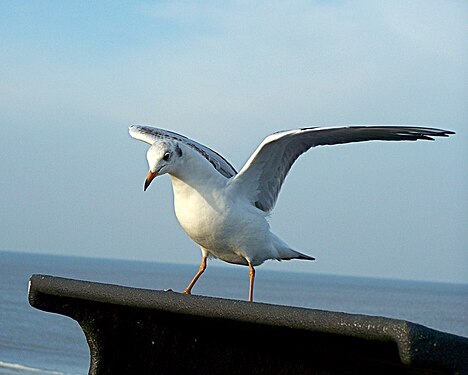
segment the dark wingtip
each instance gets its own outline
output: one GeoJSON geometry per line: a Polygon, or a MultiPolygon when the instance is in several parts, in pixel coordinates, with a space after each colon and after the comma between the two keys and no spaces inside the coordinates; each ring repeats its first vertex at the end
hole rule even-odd
{"type": "Polygon", "coordinates": [[[416,134],[416,138],[412,139],[415,140],[427,140],[434,141],[436,136],[437,137],[448,137],[455,134],[455,132],[447,130],[439,129],[430,129],[430,128],[418,134],[416,134]]]}

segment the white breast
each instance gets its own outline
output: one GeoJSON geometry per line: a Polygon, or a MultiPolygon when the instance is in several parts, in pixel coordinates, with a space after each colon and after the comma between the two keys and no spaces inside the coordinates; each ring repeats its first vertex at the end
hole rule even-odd
{"type": "Polygon", "coordinates": [[[202,246],[208,248],[213,246],[216,239],[222,230],[224,220],[227,209],[225,201],[219,190],[207,189],[203,189],[199,186],[195,188],[175,177],[171,176],[174,192],[174,206],[177,219],[182,227],[193,240],[202,246]]]}
{"type": "Polygon", "coordinates": [[[185,158],[183,168],[177,169],[170,173],[174,194],[174,203],[176,216],[180,224],[189,236],[204,249],[216,257],[228,262],[242,264],[247,264],[246,259],[256,259],[258,265],[265,260],[276,256],[276,252],[272,251],[271,234],[269,227],[263,213],[241,196],[234,194],[227,187],[229,180],[214,170],[212,166],[203,159],[194,155],[185,158]]]}
{"type": "Polygon", "coordinates": [[[251,252],[253,251],[265,259],[271,257],[268,224],[263,216],[248,210],[242,210],[237,206],[238,202],[231,202],[228,197],[223,195],[224,190],[205,191],[201,192],[172,176],[172,182],[174,190],[174,202],[176,216],[181,226],[190,237],[194,241],[214,256],[230,263],[247,264],[245,258],[252,258],[251,252]]]}

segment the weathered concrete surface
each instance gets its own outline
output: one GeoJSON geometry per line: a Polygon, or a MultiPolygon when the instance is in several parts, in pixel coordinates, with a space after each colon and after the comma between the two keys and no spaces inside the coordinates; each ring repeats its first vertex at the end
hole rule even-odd
{"type": "Polygon", "coordinates": [[[468,374],[468,339],[430,329],[420,325],[393,319],[264,304],[197,296],[187,296],[179,293],[138,289],[34,274],[30,279],[29,301],[32,306],[45,311],[66,315],[78,321],[87,336],[91,357],[89,374],[328,374],[458,374],[468,374]]]}

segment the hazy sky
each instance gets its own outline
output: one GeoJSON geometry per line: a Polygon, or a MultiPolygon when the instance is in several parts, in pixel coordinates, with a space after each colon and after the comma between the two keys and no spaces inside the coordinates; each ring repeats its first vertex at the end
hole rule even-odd
{"type": "Polygon", "coordinates": [[[129,138],[126,127],[134,123],[145,123],[183,133],[217,150],[239,169],[256,147],[269,132],[298,127],[358,124],[407,124],[456,130],[456,136],[434,142],[372,143],[316,148],[300,158],[287,178],[271,220],[272,230],[292,247],[317,258],[317,262],[269,262],[261,267],[293,271],[443,281],[468,282],[468,156],[467,1],[266,1],[262,2],[132,1],[69,2],[57,1],[1,1],[0,6],[0,171],[0,249],[7,250],[189,263],[198,268],[200,252],[178,225],[173,213],[170,181],[167,176],[156,179],[146,193],[142,185],[147,172],[146,145],[129,138]]]}

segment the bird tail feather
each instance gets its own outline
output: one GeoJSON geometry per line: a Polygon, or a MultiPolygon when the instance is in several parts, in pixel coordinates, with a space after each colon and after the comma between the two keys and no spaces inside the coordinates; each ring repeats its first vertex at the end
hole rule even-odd
{"type": "Polygon", "coordinates": [[[283,241],[278,237],[272,233],[274,246],[277,252],[277,256],[276,259],[280,261],[283,260],[299,259],[304,260],[315,260],[315,258],[292,249],[283,241]]]}
{"type": "Polygon", "coordinates": [[[284,256],[285,255],[281,255],[281,259],[284,260],[298,259],[303,260],[315,260],[315,258],[311,256],[307,255],[291,249],[286,249],[288,250],[288,254],[284,256]]]}

